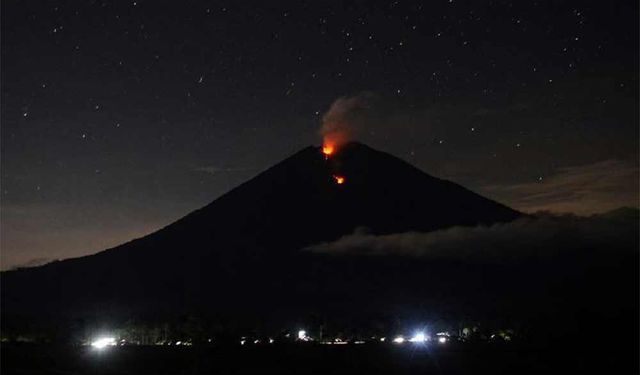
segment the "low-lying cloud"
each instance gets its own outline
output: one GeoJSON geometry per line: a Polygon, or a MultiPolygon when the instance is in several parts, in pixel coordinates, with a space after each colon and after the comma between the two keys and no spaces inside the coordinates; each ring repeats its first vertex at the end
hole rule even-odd
{"type": "Polygon", "coordinates": [[[465,227],[455,227],[426,233],[412,232],[383,235],[367,234],[361,231],[345,236],[334,242],[318,244],[305,249],[312,252],[333,255],[402,256],[415,257],[432,260],[441,260],[486,263],[515,263],[533,260],[548,260],[564,256],[572,256],[579,254],[606,258],[614,254],[638,252],[639,213],[637,209],[625,208],[605,214],[586,217],[567,215],[561,216],[543,213],[521,218],[509,223],[504,223],[487,226],[465,227]]]}
{"type": "Polygon", "coordinates": [[[480,190],[486,194],[512,207],[527,212],[545,211],[562,212],[569,212],[584,215],[607,211],[622,206],[638,207],[639,199],[639,170],[637,165],[618,160],[606,160],[591,164],[562,168],[554,175],[539,182],[520,184],[486,186],[480,190]]]}

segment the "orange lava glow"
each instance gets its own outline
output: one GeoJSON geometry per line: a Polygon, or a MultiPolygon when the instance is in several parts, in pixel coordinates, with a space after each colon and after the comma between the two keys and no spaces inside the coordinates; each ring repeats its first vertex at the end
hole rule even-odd
{"type": "Polygon", "coordinates": [[[345,183],[345,178],[342,176],[340,176],[334,175],[333,177],[336,183],[340,185],[345,183]]]}
{"type": "Polygon", "coordinates": [[[335,150],[334,146],[330,144],[324,144],[322,148],[322,152],[324,153],[326,157],[333,154],[335,150]]]}

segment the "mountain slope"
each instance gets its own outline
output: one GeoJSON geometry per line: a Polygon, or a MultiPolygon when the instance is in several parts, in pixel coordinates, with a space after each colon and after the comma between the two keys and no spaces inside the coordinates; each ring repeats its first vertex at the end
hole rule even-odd
{"type": "Polygon", "coordinates": [[[401,160],[358,143],[350,143],[326,160],[319,148],[307,147],[207,205],[155,233],[94,255],[57,262],[37,268],[2,273],[3,312],[75,312],[103,308],[119,311],[190,309],[203,306],[214,309],[246,305],[249,295],[253,305],[267,300],[284,302],[283,291],[299,287],[300,280],[313,284],[315,279],[299,269],[310,266],[309,255],[298,250],[320,241],[331,241],[362,227],[379,234],[409,231],[428,231],[458,225],[473,225],[509,221],[519,216],[518,212],[480,196],[454,183],[432,177],[401,160]],[[344,184],[337,184],[334,175],[344,176],[344,184]]]}

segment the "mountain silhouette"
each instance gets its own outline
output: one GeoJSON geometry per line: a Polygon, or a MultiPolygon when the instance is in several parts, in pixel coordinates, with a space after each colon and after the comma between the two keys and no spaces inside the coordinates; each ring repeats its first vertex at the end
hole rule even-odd
{"type": "MultiPolygon", "coordinates": [[[[345,290],[356,290],[363,296],[373,283],[364,274],[375,269],[367,266],[371,261],[358,262],[327,260],[301,250],[316,243],[335,240],[360,228],[378,234],[412,231],[426,232],[453,226],[468,226],[510,221],[520,216],[519,212],[481,196],[455,183],[430,176],[398,158],[359,143],[349,143],[327,158],[318,147],[307,147],[225,194],[206,206],[151,234],[93,255],[54,262],[40,267],[2,272],[3,313],[7,316],[25,314],[54,316],[106,310],[115,315],[146,311],[184,312],[194,309],[213,311],[276,311],[301,309],[314,304],[331,305],[336,299],[349,298],[345,290]],[[339,185],[336,175],[344,179],[339,185]]],[[[392,272],[387,275],[391,279],[398,277],[392,272]]]]}

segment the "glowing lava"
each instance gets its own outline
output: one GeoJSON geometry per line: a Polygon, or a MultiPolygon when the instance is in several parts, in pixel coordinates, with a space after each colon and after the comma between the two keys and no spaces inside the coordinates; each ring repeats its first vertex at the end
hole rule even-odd
{"type": "Polygon", "coordinates": [[[324,144],[322,148],[322,151],[325,156],[326,157],[327,157],[333,154],[335,150],[334,146],[331,144],[324,144]]]}
{"type": "Polygon", "coordinates": [[[336,183],[340,185],[345,183],[345,178],[342,176],[340,176],[334,175],[333,177],[336,183]]]}

